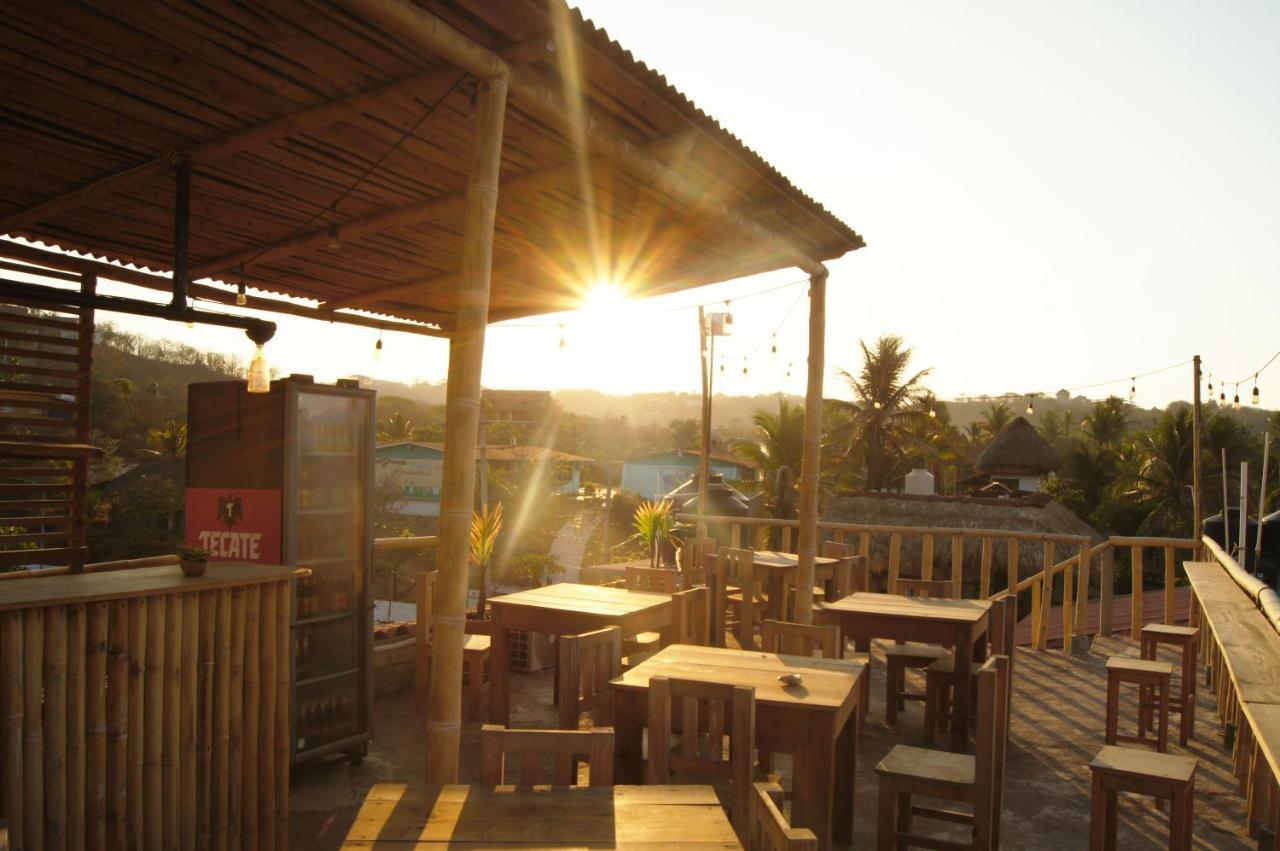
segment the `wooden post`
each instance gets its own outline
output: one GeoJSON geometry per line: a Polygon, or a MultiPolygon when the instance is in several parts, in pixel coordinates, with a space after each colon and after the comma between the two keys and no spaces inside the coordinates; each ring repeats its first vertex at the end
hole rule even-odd
{"type": "Polygon", "coordinates": [[[921,551],[920,578],[924,580],[933,580],[934,540],[932,534],[924,533],[921,538],[921,551]]]}
{"type": "Polygon", "coordinates": [[[1041,599],[1045,591],[1043,573],[1039,580],[1033,580],[1030,587],[1031,593],[1030,625],[1031,637],[1031,644],[1034,649],[1043,649],[1042,637],[1043,631],[1041,599]]]}
{"type": "Polygon", "coordinates": [[[1076,594],[1075,619],[1075,634],[1083,640],[1087,647],[1087,625],[1086,620],[1088,599],[1090,584],[1091,560],[1091,550],[1089,541],[1085,541],[1079,547],[1079,558],[1078,589],[1076,594]]]}
{"type": "Polygon", "coordinates": [[[1111,636],[1113,627],[1114,563],[1114,549],[1109,543],[1103,551],[1100,572],[1099,621],[1099,635],[1103,637],[1111,636]]]}
{"type": "Polygon", "coordinates": [[[1070,651],[1073,644],[1075,633],[1075,614],[1073,600],[1075,565],[1073,560],[1064,569],[1063,594],[1062,602],[1063,640],[1063,651],[1070,651]]]}
{"type": "Polygon", "coordinates": [[[44,764],[44,848],[64,849],[67,835],[66,824],[66,707],[67,699],[66,662],[68,619],[66,605],[55,605],[47,608],[44,623],[43,724],[44,764]]]}
{"type": "Polygon", "coordinates": [[[86,820],[83,844],[89,848],[105,848],[107,844],[106,817],[107,783],[107,665],[110,604],[105,602],[89,604],[85,679],[86,687],[85,733],[86,737],[86,820]]]}
{"type": "Polygon", "coordinates": [[[84,848],[84,837],[86,802],[85,796],[87,759],[86,740],[86,689],[87,611],[84,603],[68,606],[66,728],[67,743],[66,752],[66,848],[75,850],[84,848]]]}
{"type": "Polygon", "coordinates": [[[900,571],[901,545],[902,541],[901,533],[895,532],[890,535],[887,589],[888,593],[893,594],[897,593],[898,582],[900,571]]]}
{"type": "Polygon", "coordinates": [[[1201,398],[1201,360],[1198,354],[1193,357],[1193,486],[1193,538],[1198,544],[1202,535],[1203,510],[1202,497],[1202,437],[1201,433],[1202,423],[1201,398]]]}
{"type": "Polygon", "coordinates": [[[426,744],[426,780],[432,784],[457,783],[461,720],[462,651],[469,552],[469,537],[474,497],[474,455],[479,413],[479,394],[492,265],[492,247],[507,91],[505,75],[482,80],[478,86],[472,159],[463,232],[463,247],[455,329],[451,338],[447,390],[445,455],[441,489],[440,537],[431,666],[433,673],[428,690],[426,744]]]}
{"type": "Polygon", "coordinates": [[[814,561],[818,548],[819,484],[822,420],[823,382],[825,367],[825,303],[827,272],[824,266],[810,274],[809,297],[810,301],[808,339],[809,347],[804,426],[804,444],[801,468],[801,502],[799,516],[798,568],[795,606],[797,622],[812,623],[812,594],[814,582],[814,561]]]}
{"type": "Polygon", "coordinates": [[[994,542],[992,538],[984,536],[982,540],[979,599],[989,599],[991,592],[991,578],[994,542]]]}
{"type": "MultiPolygon", "coordinates": [[[[707,499],[708,495],[709,459],[711,444],[711,413],[712,407],[711,396],[712,380],[711,367],[708,357],[708,341],[709,337],[704,307],[699,305],[698,312],[702,395],[701,406],[698,511],[700,518],[710,514],[707,499]]],[[[699,519],[697,530],[699,537],[707,537],[707,525],[705,520],[699,519]]]]}
{"type": "Polygon", "coordinates": [[[1143,548],[1139,546],[1130,547],[1131,557],[1131,622],[1130,635],[1133,640],[1140,640],[1142,624],[1143,600],[1143,548]]]}
{"type": "Polygon", "coordinates": [[[1017,590],[1019,574],[1019,539],[1011,537],[1007,539],[1007,581],[1009,593],[1015,595],[1019,592],[1017,590]]]}
{"type": "Polygon", "coordinates": [[[179,776],[179,754],[181,743],[181,696],[183,636],[183,604],[181,595],[169,594],[166,598],[164,686],[163,709],[163,741],[161,753],[161,770],[163,813],[163,834],[166,849],[177,847],[179,840],[179,815],[181,808],[179,776]]]}
{"type": "Polygon", "coordinates": [[[129,599],[129,629],[127,635],[129,686],[126,704],[127,722],[125,737],[127,759],[126,768],[126,786],[127,824],[123,832],[126,837],[143,837],[145,829],[144,779],[145,775],[145,713],[149,607],[145,598],[137,597],[129,599]]]}
{"type": "Polygon", "coordinates": [[[1176,556],[1174,547],[1166,546],[1164,550],[1164,623],[1171,625],[1175,623],[1175,597],[1176,575],[1176,556]]]}
{"type": "Polygon", "coordinates": [[[200,624],[199,596],[191,593],[181,595],[180,606],[182,612],[178,674],[179,701],[178,706],[178,752],[175,756],[177,763],[178,800],[176,804],[179,814],[178,830],[179,844],[183,849],[195,847],[197,807],[197,737],[198,696],[197,684],[200,672],[199,646],[200,624]]]}
{"type": "Polygon", "coordinates": [[[4,725],[3,742],[0,746],[0,772],[4,793],[3,803],[8,822],[9,841],[14,848],[26,848],[24,836],[23,739],[24,708],[23,697],[24,670],[23,615],[21,609],[0,614],[0,669],[9,675],[0,682],[0,712],[4,725]]]}
{"type": "Polygon", "coordinates": [[[23,703],[25,708],[23,719],[23,778],[24,808],[20,816],[23,820],[23,828],[28,848],[44,848],[44,813],[45,809],[43,768],[44,764],[42,715],[44,658],[44,615],[46,610],[42,608],[30,608],[23,611],[23,703]]]}
{"type": "Polygon", "coordinates": [[[246,851],[255,851],[258,847],[258,797],[259,707],[261,698],[260,625],[262,598],[262,585],[246,588],[246,613],[243,621],[244,635],[242,719],[243,726],[240,800],[231,803],[239,806],[241,840],[240,847],[246,851]]]}
{"type": "Polygon", "coordinates": [[[217,696],[215,689],[215,643],[218,607],[218,592],[203,592],[199,597],[199,630],[197,654],[199,660],[198,691],[199,714],[197,718],[196,759],[197,787],[195,847],[211,848],[212,772],[214,717],[213,707],[217,696]]]}
{"type": "Polygon", "coordinates": [[[267,851],[275,851],[275,836],[276,804],[274,797],[276,789],[275,770],[275,738],[279,733],[275,730],[277,662],[278,650],[276,646],[277,629],[276,620],[277,601],[276,584],[262,586],[260,610],[260,632],[259,647],[260,665],[259,736],[260,741],[258,766],[249,769],[259,773],[258,786],[258,847],[267,851]]]}
{"type": "Polygon", "coordinates": [[[963,596],[963,568],[964,538],[960,535],[953,535],[951,545],[951,577],[953,584],[953,594],[958,599],[963,596]]]}

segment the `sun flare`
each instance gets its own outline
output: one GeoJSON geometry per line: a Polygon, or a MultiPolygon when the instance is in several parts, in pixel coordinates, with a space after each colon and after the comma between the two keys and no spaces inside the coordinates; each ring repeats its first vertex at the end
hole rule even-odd
{"type": "Polygon", "coordinates": [[[621,285],[612,281],[601,280],[591,284],[584,293],[583,302],[583,309],[596,313],[608,313],[620,308],[627,300],[627,294],[621,285]]]}

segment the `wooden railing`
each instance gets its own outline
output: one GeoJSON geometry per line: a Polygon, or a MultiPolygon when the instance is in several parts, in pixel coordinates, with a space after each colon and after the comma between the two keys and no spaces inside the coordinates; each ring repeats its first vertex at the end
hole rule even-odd
{"type": "MultiPolygon", "coordinates": [[[[1085,635],[1089,600],[1099,601],[1099,634],[1111,635],[1116,552],[1128,550],[1131,567],[1131,637],[1138,639],[1143,624],[1144,560],[1147,549],[1163,551],[1163,622],[1172,623],[1176,616],[1175,588],[1178,580],[1178,551],[1198,552],[1199,543],[1189,538],[1116,537],[1100,542],[1078,535],[964,528],[879,525],[819,521],[821,539],[856,544],[857,553],[869,559],[871,576],[883,576],[886,589],[893,591],[900,576],[952,580],[957,597],[989,598],[1007,592],[1019,596],[1020,612],[1029,614],[1032,647],[1046,649],[1054,599],[1061,600],[1063,647],[1070,648],[1077,637],[1085,635]],[[1093,567],[1099,563],[1096,581],[1093,567]],[[904,563],[911,569],[903,574],[904,563]]],[[[798,537],[798,520],[682,515],[679,519],[729,531],[727,545],[767,549],[770,541],[780,542],[780,549],[791,552],[798,537]]]]}

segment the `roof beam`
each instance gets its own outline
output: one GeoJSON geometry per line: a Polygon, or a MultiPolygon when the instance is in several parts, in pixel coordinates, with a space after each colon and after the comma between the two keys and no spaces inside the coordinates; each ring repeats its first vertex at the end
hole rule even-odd
{"type": "MultiPolygon", "coordinates": [[[[364,112],[394,98],[412,96],[452,83],[458,69],[451,64],[388,83],[341,99],[320,104],[211,140],[195,144],[177,152],[195,165],[223,160],[247,151],[264,147],[274,142],[334,124],[352,115],[364,112]]],[[[169,152],[149,161],[98,179],[62,195],[54,197],[0,219],[0,233],[15,233],[89,203],[96,198],[112,193],[161,174],[168,168],[173,153],[169,152]]],[[[553,53],[554,43],[550,36],[539,36],[512,45],[501,52],[501,61],[522,65],[553,53]]]]}
{"type": "Polygon", "coordinates": [[[825,274],[825,267],[791,239],[743,215],[725,203],[708,197],[701,187],[651,155],[639,149],[621,134],[612,130],[581,108],[572,107],[553,91],[517,69],[509,67],[499,55],[474,42],[442,20],[409,0],[343,0],[354,11],[482,79],[505,76],[509,83],[511,96],[520,108],[566,129],[566,138],[575,138],[569,128],[579,128],[595,147],[617,162],[627,172],[648,185],[668,193],[772,246],[790,258],[789,265],[796,265],[811,274],[825,274]]]}

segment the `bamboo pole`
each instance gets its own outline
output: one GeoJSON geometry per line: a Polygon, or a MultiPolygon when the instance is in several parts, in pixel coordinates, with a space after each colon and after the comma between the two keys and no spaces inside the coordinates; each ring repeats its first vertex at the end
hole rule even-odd
{"type": "Polygon", "coordinates": [[[129,600],[112,601],[108,630],[107,721],[106,815],[109,848],[124,849],[128,830],[129,725],[131,681],[129,646],[131,607],[129,600]]]}
{"type": "Polygon", "coordinates": [[[817,264],[817,269],[810,269],[809,297],[808,359],[800,490],[798,565],[795,598],[795,619],[801,623],[812,623],[812,614],[815,557],[818,552],[819,488],[822,423],[823,383],[825,372],[826,294],[828,273],[824,266],[817,264]]]}
{"type": "Polygon", "coordinates": [[[182,849],[195,849],[198,811],[197,752],[197,723],[199,711],[199,693],[198,686],[200,671],[199,643],[200,635],[200,596],[194,593],[188,593],[181,596],[182,619],[180,668],[179,731],[178,765],[179,801],[178,843],[182,849]]]}
{"type": "Polygon", "coordinates": [[[259,652],[260,664],[259,740],[260,744],[258,767],[258,847],[264,851],[275,851],[275,762],[276,678],[278,659],[276,616],[276,583],[261,587],[259,652]]]}
{"type": "Polygon", "coordinates": [[[140,835],[148,848],[162,848],[164,843],[163,786],[162,765],[163,761],[164,732],[163,727],[167,614],[164,596],[154,596],[146,599],[147,613],[145,691],[143,714],[144,748],[143,755],[142,800],[143,812],[142,817],[143,831],[140,835]]]}
{"type": "Polygon", "coordinates": [[[276,684],[275,759],[276,803],[275,846],[282,851],[287,851],[290,847],[289,823],[291,739],[290,714],[291,688],[290,663],[292,648],[292,637],[290,625],[290,584],[286,582],[277,585],[277,642],[278,654],[276,684]]]}
{"type": "Polygon", "coordinates": [[[1077,635],[1087,637],[1087,606],[1089,593],[1092,551],[1089,543],[1080,545],[1079,552],[1079,564],[1078,587],[1076,595],[1075,620],[1075,630],[1077,635]]]}
{"type": "Polygon", "coordinates": [[[245,643],[243,661],[244,682],[243,697],[242,781],[240,807],[241,829],[240,848],[252,851],[258,849],[258,767],[260,706],[261,694],[260,646],[261,586],[254,586],[246,589],[246,612],[244,620],[245,643]]]}
{"type": "MultiPolygon", "coordinates": [[[[146,598],[139,597],[128,600],[130,621],[128,637],[129,669],[128,724],[126,736],[127,754],[127,783],[128,821],[126,835],[139,841],[146,833],[144,792],[146,768],[145,706],[147,691],[147,658],[150,606],[146,598]]],[[[158,620],[152,628],[162,629],[162,625],[158,620]]]]}
{"type": "Polygon", "coordinates": [[[1075,635],[1075,614],[1073,600],[1075,564],[1070,562],[1064,570],[1062,609],[1063,633],[1063,651],[1069,651],[1072,646],[1075,635]]]}
{"type": "Polygon", "coordinates": [[[426,739],[426,776],[429,784],[457,783],[461,724],[462,649],[475,469],[474,456],[480,408],[479,392],[489,301],[494,226],[508,84],[499,67],[478,84],[473,151],[463,232],[462,279],[458,295],[455,334],[451,337],[447,390],[445,456],[442,478],[438,564],[431,670],[437,674],[429,682],[426,739]]]}
{"type": "Polygon", "coordinates": [[[1039,623],[1038,648],[1044,650],[1047,646],[1047,637],[1051,614],[1054,579],[1053,569],[1056,565],[1056,546],[1051,540],[1043,543],[1043,563],[1042,574],[1044,578],[1040,605],[1041,609],[1039,623]]]}
{"type": "Polygon", "coordinates": [[[86,756],[86,804],[84,842],[91,849],[105,848],[107,840],[106,821],[107,774],[107,704],[108,646],[110,603],[100,602],[88,606],[87,647],[85,676],[86,692],[85,718],[86,756]]]}
{"type": "Polygon", "coordinates": [[[0,713],[3,717],[3,741],[0,745],[0,776],[4,791],[3,811],[7,819],[10,845],[15,849],[25,849],[24,829],[23,736],[24,710],[23,695],[24,673],[23,613],[21,609],[0,613],[0,678],[0,713]]]}
{"type": "Polygon", "coordinates": [[[1019,571],[1019,540],[1014,537],[1007,538],[1007,585],[1010,594],[1017,594],[1019,571]]]}
{"type": "Polygon", "coordinates": [[[1198,354],[1193,356],[1193,473],[1193,538],[1198,542],[1203,534],[1202,526],[1203,520],[1202,485],[1202,441],[1201,360],[1198,354]]]}
{"type": "Polygon", "coordinates": [[[165,651],[161,762],[161,771],[164,843],[166,848],[175,848],[179,840],[179,811],[183,803],[179,793],[179,754],[181,746],[181,692],[183,653],[184,615],[182,597],[176,593],[165,596],[165,651]]]}
{"type": "Polygon", "coordinates": [[[888,574],[888,594],[898,594],[898,582],[900,571],[901,545],[902,541],[901,534],[896,532],[890,535],[888,574]]]}
{"type": "Polygon", "coordinates": [[[29,848],[44,848],[44,814],[45,810],[43,769],[44,765],[43,724],[42,714],[45,640],[44,633],[45,608],[33,608],[23,611],[23,651],[24,655],[23,678],[23,778],[25,806],[22,812],[23,830],[29,848]]]}
{"type": "Polygon", "coordinates": [[[198,848],[211,848],[212,764],[213,708],[216,698],[214,675],[215,643],[218,607],[216,591],[202,592],[198,598],[199,632],[197,653],[199,669],[197,682],[198,698],[198,710],[196,728],[196,786],[195,843],[198,848]]]}
{"type": "Polygon", "coordinates": [[[1174,547],[1164,547],[1164,592],[1163,596],[1164,610],[1164,624],[1175,624],[1175,598],[1176,576],[1176,557],[1174,547]]]}
{"type": "Polygon", "coordinates": [[[1130,547],[1131,557],[1131,618],[1130,637],[1134,640],[1140,640],[1142,624],[1143,600],[1143,548],[1139,546],[1130,547]]]}
{"type": "Polygon", "coordinates": [[[922,535],[921,542],[921,554],[920,577],[925,580],[933,580],[934,540],[932,535],[927,533],[922,535]]]}
{"type": "Polygon", "coordinates": [[[959,535],[952,535],[951,540],[951,577],[953,584],[953,596],[958,599],[963,596],[963,571],[964,537],[959,535]]]}
{"type": "MultiPolygon", "coordinates": [[[[711,390],[713,377],[710,372],[708,349],[708,342],[711,338],[707,324],[704,306],[700,305],[698,309],[699,338],[700,344],[701,406],[698,505],[699,515],[709,515],[708,495],[709,459],[711,444],[711,390]]],[[[697,532],[700,537],[707,537],[707,526],[705,522],[699,522],[697,532]]]]}
{"type": "Polygon", "coordinates": [[[991,594],[991,578],[994,543],[992,538],[983,536],[981,545],[980,584],[979,599],[988,599],[991,594]]]}
{"type": "Polygon", "coordinates": [[[44,848],[59,851],[66,847],[67,832],[66,763],[66,715],[67,693],[66,670],[68,615],[66,605],[47,606],[44,622],[43,725],[44,758],[44,848]]]}
{"type": "Polygon", "coordinates": [[[247,589],[238,587],[232,590],[230,622],[231,644],[230,652],[228,700],[227,812],[226,841],[228,847],[238,848],[240,841],[242,794],[243,787],[244,709],[245,673],[247,589]]]}
{"type": "Polygon", "coordinates": [[[230,783],[229,770],[232,649],[232,591],[222,590],[217,593],[217,609],[214,642],[214,675],[213,726],[211,734],[211,803],[210,824],[211,846],[216,851],[226,851],[228,843],[228,828],[230,783]]]}
{"type": "Polygon", "coordinates": [[[1113,630],[1114,565],[1114,548],[1108,545],[1103,551],[1100,571],[1099,622],[1099,635],[1106,637],[1111,635],[1113,630]]]}
{"type": "MultiPolygon", "coordinates": [[[[1259,486],[1259,498],[1257,512],[1260,522],[1266,514],[1267,484],[1269,469],[1269,457],[1271,441],[1271,434],[1268,430],[1264,435],[1264,448],[1259,486]]],[[[1261,574],[1262,540],[1264,524],[1259,522],[1257,526],[1254,554],[1255,573],[1261,574]]]]}
{"type": "Polygon", "coordinates": [[[68,606],[67,615],[66,716],[66,846],[73,851],[83,850],[86,804],[85,794],[86,750],[86,684],[85,679],[87,639],[87,613],[84,603],[68,606]]]}
{"type": "Polygon", "coordinates": [[[1031,634],[1031,643],[1034,649],[1043,649],[1042,638],[1042,621],[1041,598],[1044,591],[1044,573],[1040,577],[1031,583],[1031,608],[1030,612],[1031,620],[1030,628],[1031,634]]]}

